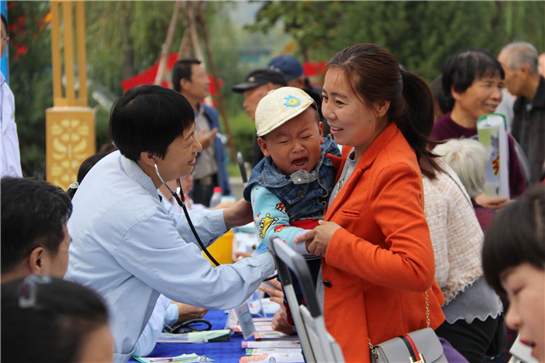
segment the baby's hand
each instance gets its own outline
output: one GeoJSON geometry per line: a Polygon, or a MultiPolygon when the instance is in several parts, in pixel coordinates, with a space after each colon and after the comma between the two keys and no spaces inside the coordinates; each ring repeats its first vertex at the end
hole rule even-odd
{"type": "Polygon", "coordinates": [[[294,251],[298,253],[298,254],[305,255],[309,256],[310,254],[308,251],[304,242],[306,241],[305,239],[301,240],[300,239],[301,237],[306,235],[308,233],[313,231],[311,230],[303,230],[298,232],[297,232],[293,241],[292,247],[294,251]]]}

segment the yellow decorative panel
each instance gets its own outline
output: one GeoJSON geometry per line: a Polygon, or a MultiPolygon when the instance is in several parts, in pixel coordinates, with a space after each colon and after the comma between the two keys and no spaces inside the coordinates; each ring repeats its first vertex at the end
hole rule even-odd
{"type": "Polygon", "coordinates": [[[77,172],[81,163],[88,157],[94,154],[96,150],[95,139],[94,110],[82,107],[59,107],[46,110],[46,180],[57,185],[66,190],[70,184],[77,179],[77,172]]]}
{"type": "Polygon", "coordinates": [[[52,66],[53,80],[53,98],[55,107],[71,106],[88,107],[86,66],[85,29],[85,16],[84,7],[85,5],[83,1],[50,1],[51,25],[52,66]],[[76,96],[75,83],[79,83],[79,88],[76,96]],[[77,82],[75,68],[78,65],[77,82]],[[62,79],[65,75],[65,81],[64,86],[62,79]],[[77,60],[75,56],[77,53],[77,60]]]}

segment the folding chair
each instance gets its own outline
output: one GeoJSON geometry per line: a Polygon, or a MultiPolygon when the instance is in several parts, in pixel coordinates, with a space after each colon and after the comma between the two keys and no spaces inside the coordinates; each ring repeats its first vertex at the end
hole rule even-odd
{"type": "Polygon", "coordinates": [[[344,363],[344,358],[340,347],[326,329],[324,319],[317,298],[315,291],[315,285],[304,257],[298,254],[285,244],[277,236],[271,239],[272,248],[276,259],[276,265],[279,279],[283,285],[285,296],[291,312],[301,344],[304,355],[307,363],[329,363],[333,362],[344,363]],[[293,272],[297,278],[301,287],[306,304],[306,306],[298,304],[289,270],[293,272]]]}

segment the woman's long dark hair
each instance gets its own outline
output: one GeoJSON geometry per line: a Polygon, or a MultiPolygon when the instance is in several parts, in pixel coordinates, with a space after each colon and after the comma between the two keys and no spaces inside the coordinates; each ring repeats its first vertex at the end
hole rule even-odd
{"type": "Polygon", "coordinates": [[[363,43],[348,47],[336,54],[326,66],[326,70],[333,67],[342,70],[354,93],[359,96],[362,102],[369,105],[376,101],[383,100],[390,101],[390,107],[387,114],[389,121],[394,121],[415,153],[419,162],[423,174],[431,178],[435,178],[435,170],[442,170],[433,158],[437,156],[429,150],[427,145],[438,143],[429,139],[434,123],[434,103],[432,94],[426,82],[416,74],[402,70],[397,60],[389,51],[376,45],[368,43],[363,43]]]}

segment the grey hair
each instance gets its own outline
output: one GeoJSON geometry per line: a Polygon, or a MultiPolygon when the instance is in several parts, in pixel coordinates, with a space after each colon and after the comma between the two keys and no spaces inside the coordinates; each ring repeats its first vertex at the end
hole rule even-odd
{"type": "Polygon", "coordinates": [[[533,75],[538,75],[538,53],[536,49],[532,44],[525,42],[514,42],[509,44],[502,49],[502,52],[506,52],[508,56],[508,62],[507,66],[513,70],[517,70],[524,66],[528,67],[533,75]]]}
{"type": "Polygon", "coordinates": [[[438,145],[434,148],[434,153],[440,156],[442,161],[449,165],[457,174],[465,187],[470,197],[474,198],[483,192],[486,176],[486,148],[478,141],[470,139],[452,139],[445,143],[438,145]]]}

